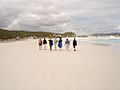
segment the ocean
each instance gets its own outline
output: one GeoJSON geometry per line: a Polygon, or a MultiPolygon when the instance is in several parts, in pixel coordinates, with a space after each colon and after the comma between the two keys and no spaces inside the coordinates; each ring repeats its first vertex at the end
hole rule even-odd
{"type": "Polygon", "coordinates": [[[116,37],[110,36],[112,37],[93,37],[79,38],[81,37],[76,38],[78,42],[78,45],[85,44],[97,45],[101,46],[105,46],[110,48],[114,51],[116,52],[116,51],[120,52],[120,37],[116,37]]]}
{"type": "Polygon", "coordinates": [[[120,44],[120,37],[116,37],[110,36],[112,37],[94,37],[80,38],[78,36],[77,41],[78,39],[78,44],[85,43],[90,44],[99,45],[110,46],[114,44],[120,44]]]}

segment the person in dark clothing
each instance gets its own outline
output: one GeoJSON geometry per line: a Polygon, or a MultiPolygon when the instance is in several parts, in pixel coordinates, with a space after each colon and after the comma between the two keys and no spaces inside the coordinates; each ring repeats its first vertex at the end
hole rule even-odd
{"type": "Polygon", "coordinates": [[[49,41],[50,51],[52,51],[53,41],[52,39],[51,41],[51,37],[49,41]]]}
{"type": "Polygon", "coordinates": [[[77,42],[75,38],[74,37],[73,44],[74,51],[76,51],[77,42]]]}
{"type": "Polygon", "coordinates": [[[62,46],[62,39],[61,36],[58,42],[58,46],[61,50],[62,46]]]}
{"type": "Polygon", "coordinates": [[[44,50],[46,50],[47,41],[44,37],[43,44],[44,46],[44,50]]]}

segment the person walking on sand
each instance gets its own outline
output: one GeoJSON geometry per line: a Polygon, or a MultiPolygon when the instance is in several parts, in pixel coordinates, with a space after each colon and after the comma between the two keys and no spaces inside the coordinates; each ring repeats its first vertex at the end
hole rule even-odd
{"type": "Polygon", "coordinates": [[[57,49],[57,41],[58,43],[56,36],[54,40],[54,44],[55,52],[57,49]]]}
{"type": "Polygon", "coordinates": [[[65,42],[66,50],[69,50],[70,42],[67,38],[65,42]]]}
{"type": "Polygon", "coordinates": [[[74,37],[73,44],[74,51],[76,51],[77,42],[75,38],[74,37]]]}
{"type": "Polygon", "coordinates": [[[42,41],[43,40],[39,39],[38,43],[39,47],[39,50],[42,50],[42,41]]]}
{"type": "Polygon", "coordinates": [[[44,50],[46,50],[47,41],[44,37],[43,44],[44,46],[44,50]]]}
{"type": "Polygon", "coordinates": [[[50,51],[52,51],[53,41],[52,39],[51,41],[51,37],[49,41],[50,51]]]}
{"type": "Polygon", "coordinates": [[[62,45],[62,39],[61,36],[58,42],[58,46],[60,49],[61,51],[62,45]]]}

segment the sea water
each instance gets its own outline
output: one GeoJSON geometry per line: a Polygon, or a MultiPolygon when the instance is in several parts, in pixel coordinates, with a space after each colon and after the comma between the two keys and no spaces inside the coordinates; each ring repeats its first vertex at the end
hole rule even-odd
{"type": "Polygon", "coordinates": [[[78,41],[79,44],[84,43],[90,44],[99,45],[109,46],[115,44],[120,44],[120,37],[89,37],[85,38],[78,38],[77,37],[78,41]]]}
{"type": "Polygon", "coordinates": [[[119,51],[120,53],[120,37],[116,37],[110,36],[112,37],[90,37],[82,38],[78,37],[78,39],[77,37],[78,45],[85,44],[89,44],[102,46],[106,46],[111,48],[115,51],[119,51]]]}

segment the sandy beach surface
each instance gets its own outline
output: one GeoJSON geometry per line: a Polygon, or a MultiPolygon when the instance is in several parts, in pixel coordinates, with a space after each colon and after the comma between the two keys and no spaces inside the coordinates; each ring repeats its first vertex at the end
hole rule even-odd
{"type": "Polygon", "coordinates": [[[77,50],[76,52],[73,51],[72,46],[71,46],[69,51],[66,51],[64,47],[62,51],[56,50],[58,51],[49,51],[49,49],[47,46],[47,50],[40,50],[38,49],[37,40],[29,40],[25,41],[21,41],[5,43],[0,43],[0,90],[120,90],[120,54],[119,50],[111,48],[111,46],[103,46],[86,44],[82,44],[78,45],[77,50]]]}

